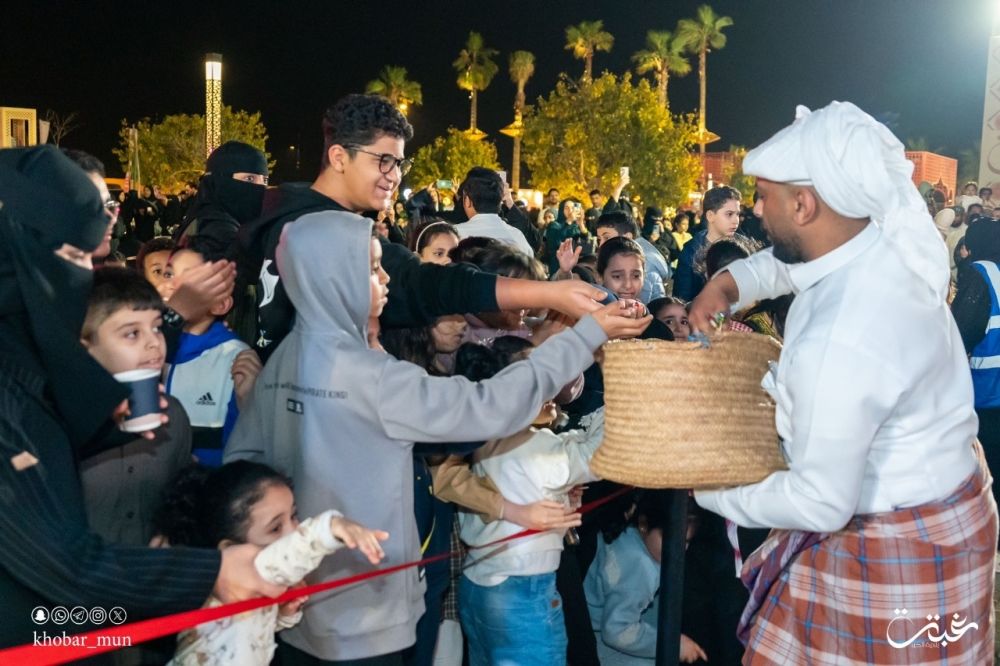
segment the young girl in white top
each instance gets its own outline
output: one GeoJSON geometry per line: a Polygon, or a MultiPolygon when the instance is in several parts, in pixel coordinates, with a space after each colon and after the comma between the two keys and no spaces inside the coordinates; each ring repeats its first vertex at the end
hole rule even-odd
{"type": "MultiPolygon", "coordinates": [[[[461,622],[468,638],[471,666],[486,666],[490,664],[545,665],[565,665],[567,643],[561,600],[554,584],[563,545],[564,530],[544,532],[494,546],[478,548],[521,531],[519,525],[502,519],[488,524],[476,513],[460,513],[461,539],[473,549],[467,557],[459,591],[461,622]]],[[[603,437],[603,410],[584,418],[588,429],[557,434],[544,427],[556,419],[555,403],[546,401],[533,425],[511,436],[488,442],[473,453],[473,472],[490,477],[505,498],[523,505],[542,500],[554,500],[569,504],[569,491],[576,485],[596,479],[588,467],[589,461],[603,437]]],[[[530,341],[508,336],[494,340],[493,349],[468,343],[459,348],[455,372],[475,381],[485,380],[526,355],[532,347],[530,341]]]]}
{"type": "MultiPolygon", "coordinates": [[[[371,564],[378,564],[384,555],[379,542],[388,538],[388,533],[369,529],[344,518],[336,511],[330,510],[300,523],[297,518],[294,498],[287,478],[265,465],[247,461],[235,461],[213,470],[198,466],[189,467],[178,475],[154,518],[158,536],[153,540],[162,545],[224,548],[235,543],[251,543],[264,547],[255,559],[256,568],[264,580],[284,586],[295,586],[327,556],[344,546],[359,550],[371,564]]],[[[275,633],[296,624],[302,617],[301,609],[306,597],[279,606],[273,605],[201,625],[180,633],[176,652],[170,664],[180,666],[202,666],[219,665],[250,666],[270,664],[275,651],[275,633]]],[[[222,603],[211,596],[205,607],[214,607],[222,603]]]]}

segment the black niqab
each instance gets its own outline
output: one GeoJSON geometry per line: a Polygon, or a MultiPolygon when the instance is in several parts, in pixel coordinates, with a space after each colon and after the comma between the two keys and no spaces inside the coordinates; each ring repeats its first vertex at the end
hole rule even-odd
{"type": "Polygon", "coordinates": [[[29,148],[0,150],[0,336],[3,340],[0,352],[10,361],[41,372],[46,379],[46,389],[64,423],[71,441],[76,445],[84,444],[110,416],[115,406],[127,396],[127,391],[85,351],[79,340],[92,278],[90,271],[76,267],[53,253],[65,243],[87,251],[97,248],[108,226],[98,191],[84,172],[52,145],[29,148]]]}

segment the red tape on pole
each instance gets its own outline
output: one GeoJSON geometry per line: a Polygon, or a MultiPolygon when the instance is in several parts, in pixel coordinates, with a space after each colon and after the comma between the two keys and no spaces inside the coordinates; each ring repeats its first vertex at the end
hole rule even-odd
{"type": "MultiPolygon", "coordinates": [[[[304,587],[293,588],[277,598],[262,597],[209,608],[202,608],[84,633],[53,636],[65,644],[57,645],[39,645],[31,644],[0,650],[0,664],[31,664],[35,666],[45,666],[65,663],[118,649],[127,641],[128,646],[133,646],[208,622],[327,591],[415,567],[423,566],[449,558],[454,553],[448,552],[415,561],[304,587]]],[[[632,487],[623,487],[607,496],[581,506],[579,513],[586,514],[632,490],[632,487]]],[[[540,533],[540,530],[525,529],[512,535],[470,549],[480,550],[540,533]]]]}

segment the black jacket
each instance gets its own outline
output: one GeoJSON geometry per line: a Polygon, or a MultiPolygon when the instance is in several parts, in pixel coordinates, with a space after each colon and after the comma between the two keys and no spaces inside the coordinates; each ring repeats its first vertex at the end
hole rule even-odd
{"type": "Polygon", "coordinates": [[[45,377],[33,368],[26,353],[15,359],[6,351],[0,354],[0,455],[4,462],[0,467],[0,597],[5,605],[0,630],[0,648],[32,642],[34,631],[46,631],[50,636],[89,630],[94,626],[57,625],[52,622],[32,623],[32,608],[75,607],[124,608],[130,621],[201,607],[211,591],[220,566],[220,551],[212,549],[168,548],[161,549],[126,547],[108,544],[89,531],[77,469],[77,458],[60,420],[45,397],[45,377]],[[10,461],[20,455],[23,466],[19,471],[10,461]]]}
{"type": "MultiPolygon", "coordinates": [[[[332,199],[314,190],[306,182],[282,185],[265,205],[264,213],[260,219],[240,229],[241,255],[237,291],[250,287],[255,291],[257,336],[247,342],[253,345],[264,360],[291,329],[294,319],[294,308],[281,283],[275,261],[275,253],[283,226],[308,213],[346,209],[332,199]]],[[[464,264],[447,266],[423,263],[405,247],[380,238],[383,252],[382,265],[390,277],[389,300],[380,319],[383,327],[417,327],[431,324],[440,316],[458,313],[496,311],[496,277],[464,264]]],[[[243,313],[238,319],[244,321],[249,313],[243,313]]]]}

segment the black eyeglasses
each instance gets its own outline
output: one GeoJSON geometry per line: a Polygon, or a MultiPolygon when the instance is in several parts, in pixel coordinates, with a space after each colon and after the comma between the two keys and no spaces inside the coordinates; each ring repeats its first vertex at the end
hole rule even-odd
{"type": "Polygon", "coordinates": [[[107,212],[114,214],[118,212],[120,208],[120,204],[117,200],[113,199],[109,199],[103,202],[103,206],[107,212]]]}
{"type": "Polygon", "coordinates": [[[347,144],[343,147],[352,149],[378,158],[379,171],[384,174],[388,174],[395,167],[399,167],[401,175],[406,175],[413,165],[413,160],[409,158],[398,158],[389,153],[376,153],[366,150],[355,144],[347,144]]]}

